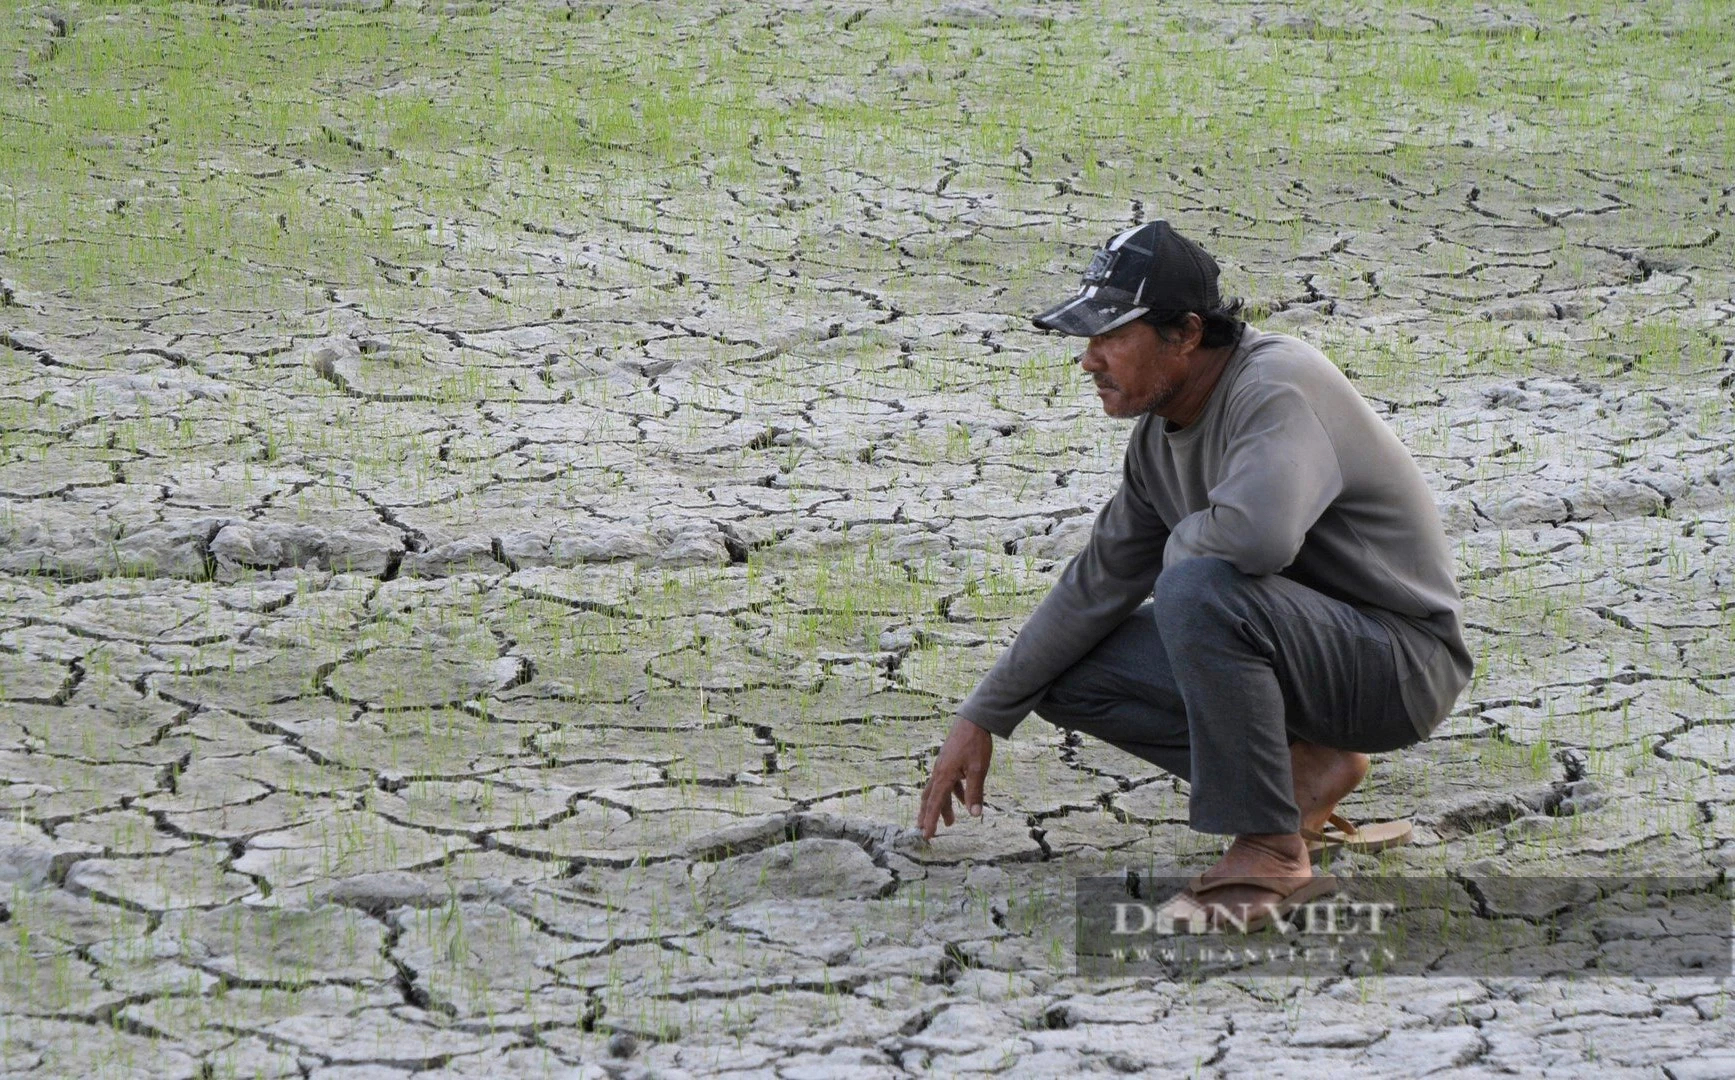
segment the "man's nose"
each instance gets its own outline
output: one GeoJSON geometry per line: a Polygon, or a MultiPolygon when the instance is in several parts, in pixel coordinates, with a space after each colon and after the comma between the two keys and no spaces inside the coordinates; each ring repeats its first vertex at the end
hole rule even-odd
{"type": "Polygon", "coordinates": [[[1099,356],[1094,347],[1088,346],[1078,354],[1076,359],[1082,369],[1088,372],[1102,370],[1102,364],[1099,356]]]}

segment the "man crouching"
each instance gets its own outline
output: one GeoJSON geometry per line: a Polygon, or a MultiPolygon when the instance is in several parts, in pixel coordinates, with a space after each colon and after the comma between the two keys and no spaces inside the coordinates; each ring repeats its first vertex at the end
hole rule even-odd
{"type": "Polygon", "coordinates": [[[1097,516],[1090,538],[982,682],[961,705],[924,791],[917,824],[926,838],[954,820],[953,798],[979,816],[994,735],[1007,736],[1031,710],[1056,725],[1092,735],[1190,781],[1189,822],[1194,830],[1235,836],[1225,855],[1171,903],[1170,917],[1238,910],[1259,926],[1335,886],[1333,878],[1313,874],[1309,858],[1327,849],[1374,850],[1409,838],[1405,821],[1357,829],[1334,809],[1366,776],[1369,755],[1426,739],[1448,713],[1472,671],[1447,541],[1425,478],[1406,449],[1331,361],[1304,341],[1246,326],[1220,297],[1216,261],[1161,220],[1120,232],[1095,254],[1077,295],[1034,318],[1037,327],[1088,339],[1079,359],[1109,416],[1134,419],[1120,487],[1097,516]]]}

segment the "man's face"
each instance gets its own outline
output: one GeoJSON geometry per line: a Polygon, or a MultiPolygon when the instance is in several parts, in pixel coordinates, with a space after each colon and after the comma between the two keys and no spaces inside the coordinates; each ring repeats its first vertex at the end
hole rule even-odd
{"type": "Polygon", "coordinates": [[[1182,388],[1188,373],[1187,355],[1190,351],[1185,340],[1167,343],[1147,322],[1136,320],[1108,332],[1092,337],[1078,359],[1081,367],[1093,377],[1105,414],[1119,418],[1135,418],[1152,411],[1160,411],[1173,400],[1182,388]]]}

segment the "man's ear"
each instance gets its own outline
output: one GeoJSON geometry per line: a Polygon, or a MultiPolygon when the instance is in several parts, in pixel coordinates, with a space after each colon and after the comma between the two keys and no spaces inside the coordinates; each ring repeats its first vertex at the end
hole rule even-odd
{"type": "Polygon", "coordinates": [[[1200,347],[1204,333],[1205,327],[1203,318],[1197,312],[1189,312],[1185,319],[1185,341],[1190,349],[1196,349],[1200,347]]]}

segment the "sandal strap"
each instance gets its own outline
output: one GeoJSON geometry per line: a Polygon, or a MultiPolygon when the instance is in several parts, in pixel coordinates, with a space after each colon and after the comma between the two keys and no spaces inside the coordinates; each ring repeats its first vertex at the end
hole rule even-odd
{"type": "Polygon", "coordinates": [[[1341,843],[1353,841],[1359,833],[1359,827],[1343,816],[1334,812],[1328,815],[1329,826],[1335,829],[1335,833],[1325,830],[1317,831],[1303,828],[1299,830],[1299,835],[1305,840],[1317,843],[1341,843]]]}

